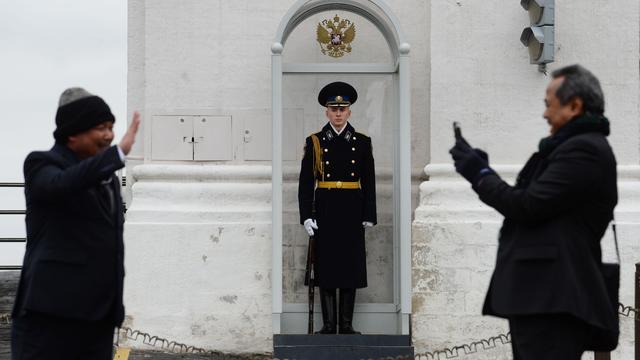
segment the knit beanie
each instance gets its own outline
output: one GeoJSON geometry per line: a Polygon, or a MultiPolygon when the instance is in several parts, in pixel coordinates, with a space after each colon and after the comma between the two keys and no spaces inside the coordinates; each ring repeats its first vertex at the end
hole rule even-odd
{"type": "Polygon", "coordinates": [[[76,87],[67,89],[61,94],[56,115],[56,129],[54,132],[54,138],[60,142],[66,142],[68,136],[72,136],[90,129],[101,123],[108,121],[115,122],[115,118],[110,109],[103,99],[88,92],[84,89],[79,87],[76,87]]]}

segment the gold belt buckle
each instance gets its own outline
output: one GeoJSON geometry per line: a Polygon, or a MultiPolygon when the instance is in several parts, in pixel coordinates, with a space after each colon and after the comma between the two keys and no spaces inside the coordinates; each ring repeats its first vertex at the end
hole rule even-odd
{"type": "Polygon", "coordinates": [[[342,183],[341,181],[337,181],[336,183],[336,187],[338,188],[342,188],[342,183]]]}

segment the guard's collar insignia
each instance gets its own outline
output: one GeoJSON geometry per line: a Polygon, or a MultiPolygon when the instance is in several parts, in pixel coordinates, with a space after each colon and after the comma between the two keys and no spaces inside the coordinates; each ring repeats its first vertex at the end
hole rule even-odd
{"type": "Polygon", "coordinates": [[[352,133],[348,130],[346,130],[345,133],[345,139],[348,143],[350,141],[352,137],[352,133]]]}
{"type": "Polygon", "coordinates": [[[328,140],[332,140],[334,136],[333,131],[330,129],[326,131],[326,136],[328,140]]]}

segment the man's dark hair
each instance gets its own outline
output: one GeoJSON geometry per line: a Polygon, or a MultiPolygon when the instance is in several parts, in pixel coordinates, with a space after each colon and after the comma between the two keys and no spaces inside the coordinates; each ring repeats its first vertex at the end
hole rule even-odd
{"type": "Polygon", "coordinates": [[[583,67],[577,64],[558,69],[552,72],[552,78],[564,77],[564,80],[556,92],[556,96],[562,105],[566,104],[574,98],[578,98],[582,99],[585,113],[589,113],[599,115],[603,115],[605,105],[603,93],[599,80],[589,71],[583,67]]]}

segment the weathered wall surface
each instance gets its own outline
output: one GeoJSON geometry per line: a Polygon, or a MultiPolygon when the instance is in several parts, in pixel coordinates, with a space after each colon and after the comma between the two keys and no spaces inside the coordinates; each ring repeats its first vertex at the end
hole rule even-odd
{"type": "MultiPolygon", "coordinates": [[[[465,137],[475,146],[487,150],[493,163],[510,164],[522,164],[537,145],[539,139],[548,134],[548,125],[542,117],[544,92],[550,78],[537,71],[536,66],[529,64],[527,51],[519,41],[519,34],[528,22],[527,13],[517,4],[506,4],[500,1],[479,2],[461,1],[431,1],[431,114],[431,132],[441,136],[432,136],[430,144],[432,163],[450,163],[448,151],[452,144],[451,121],[460,121],[465,137]]],[[[612,122],[611,140],[619,162],[623,164],[637,164],[639,147],[638,98],[638,36],[639,30],[638,3],[634,1],[622,1],[615,4],[593,1],[565,2],[556,4],[556,61],[549,66],[549,71],[575,63],[584,65],[600,78],[607,103],[606,113],[612,122]],[[603,10],[595,18],[591,10],[595,8],[603,10]]]]}
{"type": "MultiPolygon", "coordinates": [[[[129,109],[142,111],[144,138],[137,142],[128,165],[130,200],[126,231],[127,251],[127,278],[126,282],[127,326],[212,350],[271,351],[271,268],[270,139],[271,110],[271,45],[280,21],[295,1],[203,1],[199,0],[151,2],[136,0],[129,3],[129,109]],[[157,161],[150,160],[150,150],[163,144],[153,143],[151,127],[154,116],[170,114],[187,115],[191,113],[232,116],[232,159],[217,162],[157,161]],[[251,147],[260,141],[264,148],[251,147]]],[[[378,179],[380,226],[369,232],[368,257],[370,288],[358,294],[358,303],[393,302],[391,229],[392,129],[393,87],[390,75],[336,78],[329,76],[285,77],[285,165],[283,270],[285,302],[306,302],[305,290],[301,285],[307,239],[298,222],[296,193],[297,174],[304,137],[325,124],[323,110],[316,102],[317,91],[327,82],[339,80],[354,81],[361,92],[361,98],[354,108],[353,126],[374,138],[374,153],[380,169],[378,179]]],[[[428,157],[428,68],[427,5],[420,0],[388,2],[406,30],[412,46],[413,158],[416,207],[417,203],[417,182],[428,157]]],[[[320,51],[314,33],[319,18],[336,15],[330,11],[299,25],[284,53],[285,61],[386,61],[385,55],[374,60],[385,46],[372,26],[359,17],[339,12],[355,21],[359,31],[352,55],[336,60],[310,53],[320,51]]]]}
{"type": "MultiPolygon", "coordinates": [[[[191,0],[154,2],[134,1],[129,2],[129,108],[142,111],[146,121],[150,113],[183,109],[211,110],[235,116],[239,112],[250,110],[256,112],[251,115],[269,122],[271,111],[271,58],[270,49],[278,24],[294,1],[207,1],[191,0]]],[[[429,50],[428,25],[426,3],[413,1],[390,1],[389,5],[398,17],[412,46],[412,73],[413,154],[412,161],[415,168],[422,168],[427,161],[428,146],[425,136],[428,132],[428,69],[427,54],[429,50]]],[[[303,59],[316,61],[313,56],[304,56],[307,51],[320,51],[315,39],[315,23],[300,24],[300,34],[294,32],[291,39],[293,49],[285,48],[285,57],[295,61],[303,59]],[[295,47],[306,47],[296,54],[295,47]]],[[[363,32],[375,30],[368,24],[362,24],[362,33],[358,35],[353,57],[371,60],[384,46],[379,45],[380,35],[363,32]]],[[[234,134],[234,161],[243,162],[242,145],[245,140],[242,133],[234,134]]],[[[313,78],[308,80],[312,102],[316,100],[315,88],[319,86],[313,78]]],[[[299,133],[305,136],[318,125],[315,120],[309,120],[310,126],[299,133]]],[[[144,143],[136,143],[136,155],[143,156],[144,143]]],[[[348,62],[353,61],[348,55],[338,60],[331,59],[323,61],[348,62]]],[[[367,108],[362,108],[357,116],[366,116],[367,108]]],[[[295,139],[301,145],[296,147],[297,152],[301,151],[302,140],[295,139]]],[[[323,109],[318,108],[316,113],[321,114],[323,109]]],[[[366,95],[361,101],[367,103],[366,95]]],[[[346,18],[350,13],[342,12],[346,18]]],[[[285,96],[296,96],[293,92],[285,96]]]]}
{"type": "MultiPolygon", "coordinates": [[[[264,351],[271,350],[270,175],[268,159],[249,159],[250,146],[257,137],[270,137],[268,124],[261,132],[246,134],[249,124],[270,123],[271,105],[270,48],[277,26],[294,0],[253,1],[191,0],[129,1],[129,110],[141,110],[147,128],[153,115],[193,111],[232,116],[233,159],[212,163],[143,161],[151,147],[148,127],[133,151],[134,159],[129,162],[133,198],[127,220],[127,325],[184,342],[219,350],[264,351]]],[[[452,146],[451,121],[459,121],[469,142],[489,152],[492,163],[501,174],[511,179],[548,130],[542,115],[544,90],[550,79],[528,63],[527,53],[518,38],[529,17],[518,3],[439,0],[389,0],[388,4],[399,19],[411,45],[412,87],[412,166],[419,171],[426,165],[431,180],[420,185],[420,202],[413,225],[413,337],[417,353],[469,342],[508,331],[505,321],[480,317],[481,305],[495,259],[496,237],[502,218],[479,202],[466,183],[453,172],[448,150],[452,146]]],[[[612,126],[611,141],[621,166],[619,218],[623,257],[622,302],[631,303],[631,266],[639,249],[633,241],[640,212],[639,161],[639,3],[629,0],[614,3],[598,0],[556,3],[556,60],[548,70],[578,62],[592,70],[602,81],[612,126]]],[[[304,255],[304,234],[297,223],[295,196],[295,171],[285,175],[285,225],[284,260],[286,299],[301,302],[305,295],[299,281],[304,255]]],[[[301,126],[285,129],[285,166],[297,167],[303,138],[325,121],[303,91],[306,80],[284,81],[290,85],[284,120],[303,121],[301,126]]],[[[375,115],[389,109],[372,101],[362,101],[357,113],[365,131],[374,135],[374,150],[386,167],[390,149],[388,132],[375,115]]],[[[391,208],[381,206],[382,222],[373,237],[380,246],[372,253],[384,254],[391,208]]],[[[291,42],[305,46],[302,53],[294,54],[286,47],[284,56],[300,59],[315,48],[315,34],[293,36],[291,42]]],[[[372,78],[361,80],[365,94],[385,94],[388,79],[372,78]]],[[[358,301],[372,302],[389,296],[389,288],[384,286],[363,291],[358,301]]],[[[310,95],[331,78],[321,76],[308,79],[310,95]]],[[[509,358],[509,347],[492,350],[485,358],[509,358]]],[[[372,52],[381,49],[374,36],[361,36],[373,44],[362,46],[372,52]]],[[[620,352],[629,358],[630,340],[625,336],[620,352]]],[[[381,176],[381,201],[387,202],[384,189],[390,177],[381,176]]],[[[381,269],[380,284],[388,285],[388,274],[381,269]]],[[[628,336],[631,326],[623,321],[623,333],[628,336]]],[[[368,264],[376,267],[376,256],[368,264]]]]}
{"type": "Polygon", "coordinates": [[[265,352],[271,348],[271,289],[270,192],[270,168],[264,166],[248,170],[226,166],[212,167],[177,165],[142,165],[135,168],[133,175],[137,180],[133,187],[133,202],[127,214],[126,235],[126,280],[125,299],[127,317],[124,326],[194,346],[232,352],[265,352]]]}
{"type": "MultiPolygon", "coordinates": [[[[413,225],[413,338],[418,351],[462,344],[508,332],[507,321],[479,316],[495,260],[498,233],[502,220],[500,215],[480,202],[465,180],[454,172],[448,151],[452,144],[451,121],[460,121],[465,136],[472,145],[488,151],[493,168],[511,182],[527,158],[536,150],[539,139],[548,135],[548,126],[542,117],[544,92],[550,79],[528,63],[528,54],[519,42],[520,32],[528,22],[527,14],[517,3],[509,4],[500,1],[478,2],[462,1],[431,1],[430,35],[431,39],[430,65],[431,77],[430,147],[431,161],[425,170],[431,180],[420,185],[420,202],[413,225]]],[[[549,71],[578,62],[590,69],[601,80],[607,103],[606,114],[612,122],[612,134],[609,138],[618,160],[620,201],[616,211],[622,257],[622,275],[621,302],[633,304],[633,264],[638,261],[639,246],[631,234],[638,231],[640,203],[638,199],[639,159],[639,112],[638,71],[640,11],[638,1],[604,2],[600,1],[556,2],[556,61],[549,66],[549,71]],[[596,17],[591,11],[600,8],[596,17]]],[[[632,320],[622,319],[622,344],[613,356],[632,358],[632,320]]],[[[613,260],[613,244],[610,232],[602,242],[606,260],[613,260]]],[[[511,358],[507,346],[502,357],[511,358]]]]}

